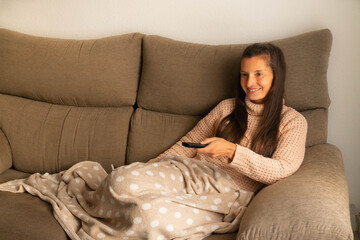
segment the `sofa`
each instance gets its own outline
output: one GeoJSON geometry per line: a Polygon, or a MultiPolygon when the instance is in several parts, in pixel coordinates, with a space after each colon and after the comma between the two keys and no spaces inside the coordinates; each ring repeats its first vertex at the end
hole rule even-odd
{"type": "MultiPolygon", "coordinates": [[[[31,173],[55,173],[67,169],[75,163],[86,160],[99,162],[110,173],[112,164],[119,166],[136,162],[145,162],[157,156],[176,142],[184,135],[221,100],[234,96],[234,83],[239,80],[239,60],[243,50],[249,44],[208,45],[179,41],[159,36],[133,33],[88,40],[56,39],[29,35],[6,29],[0,29],[0,183],[15,179],[28,177],[31,173]]],[[[305,159],[299,170],[291,176],[261,189],[250,202],[237,232],[224,234],[213,234],[205,239],[229,240],[234,239],[353,239],[350,221],[348,191],[341,152],[337,147],[327,142],[327,121],[330,102],[327,85],[327,72],[333,34],[327,28],[282,39],[271,41],[283,50],[287,62],[288,72],[285,93],[285,104],[294,108],[304,116],[308,123],[305,159]]],[[[19,194],[0,192],[0,239],[7,240],[23,239],[34,240],[45,239],[58,240],[69,239],[53,216],[51,204],[25,193],[19,194]]]]}

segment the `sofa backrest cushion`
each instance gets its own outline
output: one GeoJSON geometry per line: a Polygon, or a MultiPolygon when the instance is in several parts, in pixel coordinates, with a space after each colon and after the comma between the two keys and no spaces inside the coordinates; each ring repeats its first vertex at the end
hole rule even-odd
{"type": "MultiPolygon", "coordinates": [[[[142,73],[137,101],[138,105],[141,110],[137,111],[132,119],[127,157],[128,163],[136,161],[146,161],[156,156],[171,146],[196,124],[193,117],[201,118],[223,99],[234,96],[233,88],[239,79],[239,61],[243,51],[248,44],[222,45],[217,46],[182,42],[158,36],[145,36],[143,44],[143,56],[142,73]],[[158,127],[145,130],[150,124],[158,127]],[[180,130],[176,128],[187,125],[180,130]],[[145,131],[147,135],[141,135],[145,131]]],[[[328,60],[333,37],[328,29],[325,29],[271,42],[282,48],[286,59],[288,71],[285,94],[286,105],[290,106],[301,112],[307,119],[309,127],[307,146],[326,142],[327,134],[327,109],[330,103],[327,86],[327,74],[328,60]]]]}
{"type": "Polygon", "coordinates": [[[23,34],[0,28],[0,93],[19,96],[31,99],[57,104],[84,107],[88,106],[97,107],[118,107],[134,105],[137,93],[141,61],[141,47],[143,34],[133,33],[99,39],[87,40],[54,39],[23,34]]]}
{"type": "Polygon", "coordinates": [[[142,34],[135,33],[92,40],[75,40],[55,39],[32,36],[0,29],[0,127],[7,138],[11,147],[14,169],[26,172],[57,172],[68,168],[79,161],[99,161],[109,172],[111,164],[120,165],[125,163],[126,149],[130,119],[134,109],[140,73],[141,57],[142,34]]]}

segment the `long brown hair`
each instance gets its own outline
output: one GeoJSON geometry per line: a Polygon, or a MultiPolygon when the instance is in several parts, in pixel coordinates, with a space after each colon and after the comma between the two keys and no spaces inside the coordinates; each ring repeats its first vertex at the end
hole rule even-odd
{"type": "MultiPolygon", "coordinates": [[[[278,134],[281,116],[283,102],[286,71],[286,65],[284,55],[280,48],[270,43],[257,43],[249,46],[244,50],[240,62],[245,58],[249,58],[261,55],[265,55],[269,56],[269,65],[272,69],[273,73],[273,80],[271,88],[266,97],[265,97],[263,114],[257,130],[251,143],[251,150],[266,157],[271,157],[277,146],[278,140],[278,134]]],[[[246,94],[242,88],[239,80],[237,81],[235,107],[233,111],[219,123],[216,134],[217,137],[220,137],[234,143],[239,143],[244,136],[247,129],[248,119],[248,114],[246,108],[245,100],[246,94]]]]}

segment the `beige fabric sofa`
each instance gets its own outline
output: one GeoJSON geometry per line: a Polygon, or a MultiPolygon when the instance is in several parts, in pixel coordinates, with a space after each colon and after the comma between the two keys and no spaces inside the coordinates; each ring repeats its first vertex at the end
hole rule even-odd
{"type": "MultiPolygon", "coordinates": [[[[158,155],[177,141],[220,101],[233,96],[233,83],[239,79],[239,58],[247,44],[221,45],[215,46],[182,42],[162,37],[134,33],[91,40],[75,40],[53,39],[27,35],[0,28],[0,182],[26,177],[35,172],[54,173],[68,168],[78,162],[87,160],[100,162],[108,172],[113,164],[117,166],[138,161],[146,161],[158,155]]],[[[295,174],[286,179],[265,187],[258,193],[250,204],[239,227],[239,239],[352,239],[349,211],[347,184],[344,175],[343,160],[338,147],[327,143],[327,110],[330,103],[327,87],[327,72],[332,36],[329,30],[325,29],[272,42],[283,49],[288,65],[288,75],[285,94],[286,104],[300,111],[308,121],[307,149],[304,163],[295,174]]],[[[50,204],[28,194],[14,194],[0,191],[0,238],[5,240],[24,239],[67,239],[66,234],[54,218],[50,204]]],[[[215,234],[206,239],[236,239],[237,233],[215,234]]]]}

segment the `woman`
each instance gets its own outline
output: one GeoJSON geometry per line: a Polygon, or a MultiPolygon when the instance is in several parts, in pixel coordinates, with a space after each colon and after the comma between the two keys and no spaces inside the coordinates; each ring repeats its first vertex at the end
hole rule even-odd
{"type": "Polygon", "coordinates": [[[305,118],[293,109],[284,105],[283,95],[286,70],[284,56],[279,48],[271,44],[253,44],[246,48],[241,59],[241,76],[237,88],[236,98],[222,101],[185,136],[167,151],[146,163],[135,163],[115,169],[111,174],[107,175],[100,165],[92,162],[84,162],[77,164],[59,176],[32,176],[27,180],[4,186],[2,190],[21,184],[29,192],[38,195],[44,199],[52,198],[52,194],[56,195],[55,200],[48,200],[53,204],[55,215],[62,226],[72,239],[189,239],[202,238],[214,232],[222,233],[236,231],[242,216],[253,194],[264,184],[271,184],[292,174],[298,169],[304,158],[307,124],[305,118]],[[208,145],[202,149],[184,148],[181,142],[200,142],[208,145]],[[53,186],[55,182],[60,182],[59,186],[53,186]],[[37,186],[36,190],[29,186],[37,186]],[[55,188],[57,192],[52,193],[55,188]]]}

